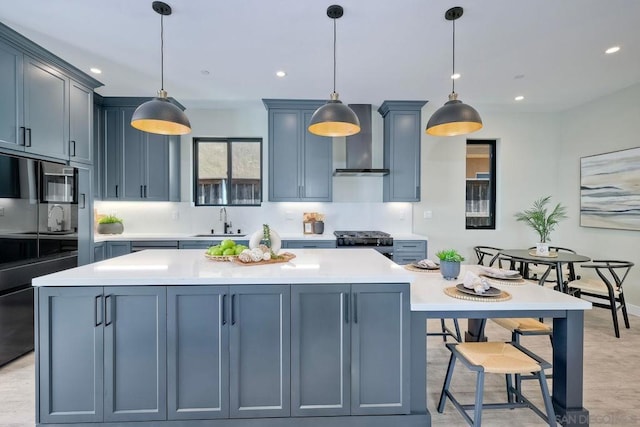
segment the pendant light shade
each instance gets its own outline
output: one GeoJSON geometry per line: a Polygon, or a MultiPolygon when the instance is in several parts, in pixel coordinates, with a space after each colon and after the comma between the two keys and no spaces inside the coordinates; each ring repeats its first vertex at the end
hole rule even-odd
{"type": "Polygon", "coordinates": [[[156,134],[171,135],[181,135],[191,132],[191,126],[187,117],[181,109],[170,102],[164,89],[164,81],[163,70],[164,66],[163,17],[170,15],[172,11],[170,6],[163,2],[159,1],[153,1],[152,6],[154,11],[161,15],[161,88],[158,92],[158,96],[140,105],[135,111],[132,117],[131,124],[133,127],[142,131],[156,134]]]}
{"type": "MultiPolygon", "coordinates": [[[[457,99],[458,95],[455,91],[455,79],[452,78],[452,92],[449,96],[449,100],[432,115],[428,122],[426,129],[427,134],[435,136],[455,136],[474,132],[482,128],[483,124],[479,114],[474,108],[457,99]]],[[[452,21],[453,25],[453,67],[452,77],[455,73],[455,21],[462,16],[464,10],[460,7],[455,7],[448,10],[445,14],[445,19],[452,21]]]]}
{"type": "Polygon", "coordinates": [[[316,110],[312,116],[308,129],[311,133],[322,136],[334,137],[354,135],[360,131],[360,123],[358,118],[354,111],[338,99],[340,95],[335,91],[336,71],[336,19],[340,18],[343,14],[343,8],[338,5],[333,5],[328,7],[327,12],[327,16],[333,20],[334,36],[334,42],[333,49],[334,53],[333,64],[333,77],[334,89],[328,102],[316,110]]]}

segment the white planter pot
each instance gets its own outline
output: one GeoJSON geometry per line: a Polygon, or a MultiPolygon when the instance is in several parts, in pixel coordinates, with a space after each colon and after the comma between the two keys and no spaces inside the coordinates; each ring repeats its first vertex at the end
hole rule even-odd
{"type": "Polygon", "coordinates": [[[543,256],[548,256],[549,254],[549,247],[548,243],[536,243],[536,255],[543,256]]]}

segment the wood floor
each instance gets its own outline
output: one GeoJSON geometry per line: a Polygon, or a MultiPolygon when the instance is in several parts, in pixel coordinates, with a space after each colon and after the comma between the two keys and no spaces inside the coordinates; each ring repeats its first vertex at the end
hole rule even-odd
{"type": "MultiPolygon", "coordinates": [[[[585,376],[584,405],[590,412],[590,426],[640,426],[640,375],[640,322],[637,317],[631,317],[631,329],[621,329],[621,339],[615,338],[609,312],[602,309],[595,309],[585,313],[585,376]]],[[[0,368],[0,427],[21,427],[34,426],[34,355],[31,353],[0,368]]],[[[465,426],[464,421],[448,401],[444,414],[437,414],[436,407],[449,356],[439,337],[428,337],[428,407],[431,413],[434,427],[465,426]]],[[[531,410],[525,409],[484,411],[482,424],[490,427],[513,426],[523,427],[546,425],[531,410]]],[[[472,403],[475,378],[459,363],[455,371],[452,389],[461,401],[472,403]]],[[[485,386],[485,402],[504,398],[504,381],[501,375],[487,375],[485,386]]],[[[547,337],[524,337],[522,343],[544,357],[551,360],[551,348],[547,337]]],[[[487,323],[487,336],[492,340],[508,340],[510,333],[491,322],[487,323]]],[[[540,405],[539,388],[534,381],[526,381],[524,393],[540,405]]],[[[437,331],[439,322],[429,322],[429,330],[437,331]]],[[[466,321],[461,321],[461,326],[465,326],[466,321]]]]}

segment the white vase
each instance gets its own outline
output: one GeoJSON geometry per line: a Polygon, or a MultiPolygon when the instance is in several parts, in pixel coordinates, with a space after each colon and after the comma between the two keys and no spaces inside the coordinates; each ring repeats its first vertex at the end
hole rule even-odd
{"type": "Polygon", "coordinates": [[[548,243],[536,243],[536,255],[541,256],[548,256],[549,254],[549,247],[548,243]]]}

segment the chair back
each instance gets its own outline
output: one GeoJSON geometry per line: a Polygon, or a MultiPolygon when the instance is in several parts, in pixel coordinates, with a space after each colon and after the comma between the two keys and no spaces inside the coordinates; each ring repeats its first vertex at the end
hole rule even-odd
{"type": "Polygon", "coordinates": [[[606,283],[609,283],[613,286],[618,290],[622,287],[623,283],[634,264],[634,262],[617,260],[593,260],[593,264],[584,265],[581,267],[588,268],[594,268],[599,277],[606,283]],[[611,277],[614,281],[614,283],[610,283],[610,281],[606,276],[605,271],[608,271],[611,277]]]}
{"type": "Polygon", "coordinates": [[[476,246],[473,248],[476,254],[478,262],[476,263],[479,265],[483,265],[492,266],[498,256],[501,249],[499,248],[488,246],[476,246]]]}

